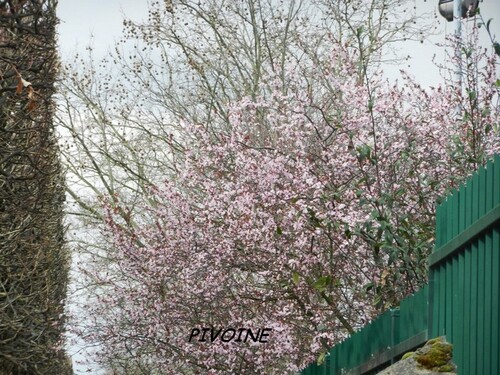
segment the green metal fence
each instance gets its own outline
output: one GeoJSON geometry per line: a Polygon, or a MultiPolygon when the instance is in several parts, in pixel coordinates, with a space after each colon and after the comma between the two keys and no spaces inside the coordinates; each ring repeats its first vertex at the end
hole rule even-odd
{"type": "Polygon", "coordinates": [[[414,295],[401,301],[399,309],[388,311],[338,345],[332,348],[323,365],[319,366],[314,364],[302,371],[301,375],[371,374],[388,365],[402,354],[424,343],[429,337],[444,336],[455,346],[453,356],[460,375],[485,375],[500,374],[500,305],[500,156],[496,157],[448,197],[436,210],[436,231],[435,250],[431,256],[429,268],[429,284],[414,295]]]}
{"type": "Polygon", "coordinates": [[[500,266],[500,155],[478,172],[438,207],[436,214],[436,237],[435,250],[430,259],[430,272],[429,329],[430,336],[446,335],[447,339],[454,344],[454,360],[458,367],[459,374],[475,374],[479,375],[500,374],[499,360],[500,354],[499,338],[500,334],[499,324],[500,312],[499,306],[500,266]]]}

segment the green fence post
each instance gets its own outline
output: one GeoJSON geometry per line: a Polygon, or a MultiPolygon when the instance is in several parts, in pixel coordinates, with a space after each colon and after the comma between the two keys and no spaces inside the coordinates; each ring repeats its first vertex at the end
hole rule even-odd
{"type": "MultiPolygon", "coordinates": [[[[399,332],[400,323],[399,319],[400,315],[400,309],[398,308],[393,308],[395,309],[391,309],[391,349],[395,347],[400,341],[399,332]]],[[[391,356],[391,365],[395,363],[396,358],[393,356],[391,356]]]]}

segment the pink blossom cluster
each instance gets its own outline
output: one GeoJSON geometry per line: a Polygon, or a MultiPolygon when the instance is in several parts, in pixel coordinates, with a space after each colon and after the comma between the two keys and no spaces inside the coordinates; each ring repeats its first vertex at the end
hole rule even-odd
{"type": "MultiPolygon", "coordinates": [[[[220,131],[197,124],[184,124],[190,139],[176,176],[154,187],[155,203],[142,208],[151,221],[137,227],[129,226],[116,216],[117,202],[107,204],[107,228],[113,251],[113,271],[94,275],[106,292],[89,310],[100,328],[90,336],[103,344],[102,358],[119,352],[151,364],[164,373],[182,373],[191,369],[208,374],[251,373],[281,374],[297,372],[332,345],[373,318],[377,312],[418,288],[425,280],[426,258],[432,247],[432,219],[436,200],[470,171],[473,163],[456,162],[457,152],[466,159],[466,149],[457,149],[457,142],[468,143],[467,134],[461,133],[466,123],[456,120],[455,109],[462,94],[449,87],[424,90],[408,77],[401,85],[385,82],[378,71],[360,77],[350,51],[338,45],[323,66],[309,67],[308,77],[322,77],[319,83],[310,86],[303,76],[290,69],[286,91],[270,76],[261,96],[229,104],[229,126],[220,131]],[[190,342],[189,335],[197,327],[256,329],[263,327],[272,329],[268,342],[190,342]]],[[[486,156],[499,149],[498,108],[484,102],[478,129],[490,129],[481,135],[481,152],[486,156]]],[[[476,96],[487,97],[496,89],[490,76],[476,96]]]]}

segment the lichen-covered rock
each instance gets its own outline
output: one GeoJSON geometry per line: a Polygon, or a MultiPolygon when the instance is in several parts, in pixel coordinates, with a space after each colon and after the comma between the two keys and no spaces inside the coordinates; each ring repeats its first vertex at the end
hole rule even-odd
{"type": "Polygon", "coordinates": [[[400,361],[379,373],[378,375],[438,375],[455,374],[456,367],[452,361],[452,344],[446,342],[442,336],[428,341],[425,346],[414,352],[410,352],[405,354],[400,361]]]}

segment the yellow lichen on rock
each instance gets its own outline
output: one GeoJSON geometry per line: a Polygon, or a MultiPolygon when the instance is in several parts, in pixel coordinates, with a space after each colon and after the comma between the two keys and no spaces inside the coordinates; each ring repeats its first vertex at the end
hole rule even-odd
{"type": "Polygon", "coordinates": [[[415,353],[414,358],[420,366],[426,369],[438,372],[450,372],[454,370],[454,366],[451,364],[453,347],[452,344],[446,342],[441,338],[437,338],[428,341],[424,348],[420,349],[415,353]]]}
{"type": "Polygon", "coordinates": [[[411,357],[416,353],[414,352],[408,352],[404,354],[401,359],[404,360],[411,357]]]}

